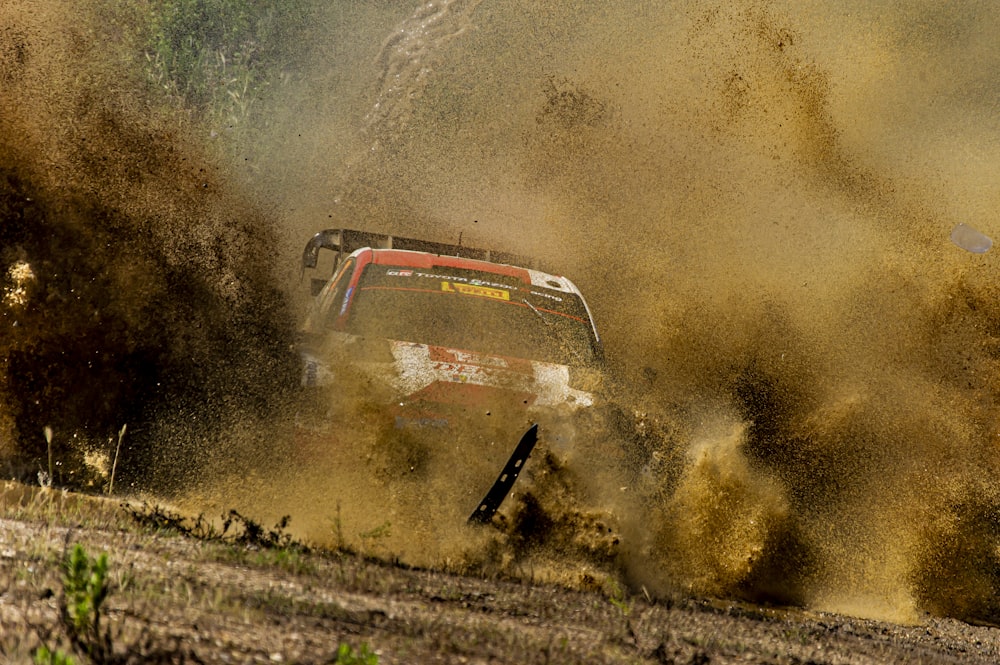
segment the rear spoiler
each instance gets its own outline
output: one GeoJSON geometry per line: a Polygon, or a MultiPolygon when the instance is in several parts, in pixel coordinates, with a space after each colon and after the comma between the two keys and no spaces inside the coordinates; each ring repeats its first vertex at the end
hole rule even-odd
{"type": "Polygon", "coordinates": [[[531,257],[507,252],[480,249],[461,245],[435,242],[392,235],[346,229],[327,229],[315,234],[306,245],[302,258],[302,272],[316,267],[320,250],[326,249],[338,252],[333,268],[335,272],[342,258],[361,248],[410,250],[442,255],[461,257],[528,268],[537,268],[537,261],[531,257]]]}

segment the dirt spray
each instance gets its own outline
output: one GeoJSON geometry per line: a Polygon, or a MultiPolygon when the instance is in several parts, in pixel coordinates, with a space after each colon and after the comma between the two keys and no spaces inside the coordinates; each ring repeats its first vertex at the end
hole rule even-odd
{"type": "MultiPolygon", "coordinates": [[[[225,413],[245,413],[237,386],[250,386],[259,406],[271,390],[231,367],[280,366],[299,305],[294,256],[304,238],[322,226],[349,226],[532,253],[576,280],[589,299],[622,389],[610,398],[628,408],[632,432],[659,431],[633,475],[611,475],[604,491],[587,488],[589,519],[558,520],[575,509],[571,489],[585,483],[571,459],[536,457],[537,472],[510,518],[528,550],[527,524],[584,524],[580,536],[594,553],[612,541],[590,538],[613,520],[620,539],[604,559],[627,582],[658,591],[735,595],[907,620],[925,611],[964,617],[995,617],[1000,568],[996,555],[998,322],[995,252],[967,252],[949,239],[959,223],[996,238],[995,60],[992,40],[1000,14],[988,7],[944,11],[928,3],[849,3],[823,9],[782,2],[560,3],[558,7],[456,0],[367,8],[333,2],[310,23],[309,55],[260,109],[269,129],[255,138],[253,169],[203,155],[198,139],[141,111],[123,79],[67,75],[88,54],[100,61],[94,34],[8,6],[0,53],[5,189],[3,268],[5,337],[4,389],[9,395],[47,385],[81,385],[95,348],[110,376],[133,378],[80,398],[83,404],[107,404],[100,437],[119,430],[122,404],[142,415],[163,375],[181,404],[223,401],[225,413]],[[55,218],[65,223],[63,262],[86,282],[54,289],[32,232],[55,218]],[[43,292],[70,304],[65,316],[38,322],[27,313],[43,292]],[[118,248],[149,238],[160,249],[117,262],[118,248]],[[244,216],[247,185],[270,204],[268,215],[244,216]],[[80,361],[63,377],[43,373],[65,352],[80,361]],[[220,387],[191,400],[189,389],[214,376],[220,387]],[[216,361],[238,327],[241,353],[216,361]],[[84,349],[65,344],[82,329],[96,342],[84,349]],[[149,327],[149,301],[164,305],[149,327]],[[252,248],[273,247],[265,261],[252,248]]],[[[378,496],[358,473],[343,481],[317,480],[370,542],[383,542],[380,515],[362,513],[378,496]]],[[[11,436],[27,436],[47,418],[25,403],[4,413],[11,436]]],[[[170,408],[168,434],[200,414],[170,408]]],[[[294,476],[264,493],[274,510],[294,476]]],[[[467,539],[472,559],[491,546],[467,539]]],[[[406,554],[429,551],[414,537],[406,554]]],[[[405,521],[392,527],[406,541],[405,521]]]]}

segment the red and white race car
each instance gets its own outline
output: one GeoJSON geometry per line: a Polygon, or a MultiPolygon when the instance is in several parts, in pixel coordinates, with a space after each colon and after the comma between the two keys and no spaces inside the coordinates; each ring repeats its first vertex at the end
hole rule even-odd
{"type": "Polygon", "coordinates": [[[316,397],[299,424],[321,440],[356,418],[358,401],[377,406],[383,436],[430,440],[465,436],[488,423],[499,423],[492,433],[509,432],[511,447],[520,433],[524,435],[470,520],[488,521],[509,491],[535,443],[539,425],[551,445],[572,445],[576,417],[595,404],[594,390],[601,380],[602,346],[590,312],[579,290],[569,279],[514,264],[531,264],[527,258],[454,245],[341,229],[321,231],[310,240],[303,255],[303,269],[316,268],[321,250],[331,250],[335,259],[330,279],[312,279],[314,300],[302,330],[300,350],[303,363],[302,386],[316,397]]]}

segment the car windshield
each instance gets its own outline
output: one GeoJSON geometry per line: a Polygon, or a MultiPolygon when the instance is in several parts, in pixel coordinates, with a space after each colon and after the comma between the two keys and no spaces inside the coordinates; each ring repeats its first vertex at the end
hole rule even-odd
{"type": "Polygon", "coordinates": [[[568,365],[586,364],[594,361],[596,342],[585,306],[577,294],[522,283],[514,278],[487,272],[449,268],[419,269],[369,264],[362,275],[351,308],[348,330],[356,334],[568,365]]]}

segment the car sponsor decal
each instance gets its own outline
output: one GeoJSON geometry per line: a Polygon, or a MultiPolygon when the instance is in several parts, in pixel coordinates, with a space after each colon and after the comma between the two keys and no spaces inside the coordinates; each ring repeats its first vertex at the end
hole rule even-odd
{"type": "Polygon", "coordinates": [[[540,407],[564,405],[571,409],[593,405],[593,394],[569,387],[569,367],[533,361],[520,361],[506,360],[511,364],[506,368],[497,365],[488,366],[459,362],[456,354],[463,354],[465,361],[474,360],[461,351],[449,350],[412,343],[394,342],[392,346],[395,359],[392,384],[402,394],[411,399],[421,395],[430,401],[456,401],[458,386],[475,386],[502,391],[507,394],[517,394],[524,403],[540,407]],[[444,361],[447,356],[453,357],[455,361],[444,361]]]}
{"type": "Polygon", "coordinates": [[[441,281],[441,292],[457,293],[506,301],[510,301],[510,293],[508,290],[447,281],[441,281]]]}
{"type": "Polygon", "coordinates": [[[428,346],[429,359],[434,362],[459,363],[505,368],[520,369],[521,373],[530,372],[530,363],[526,361],[521,361],[517,359],[509,360],[501,357],[467,351],[434,346],[428,346]]]}
{"type": "Polygon", "coordinates": [[[533,290],[529,291],[534,296],[546,298],[551,300],[559,302],[563,302],[563,298],[550,294],[533,290]]]}
{"type": "Polygon", "coordinates": [[[513,289],[518,290],[517,286],[512,284],[490,281],[482,278],[459,275],[447,275],[435,273],[424,272],[419,270],[396,268],[390,268],[385,271],[385,276],[390,277],[398,277],[428,279],[447,281],[454,283],[458,282],[475,286],[482,286],[505,290],[513,289]]]}

